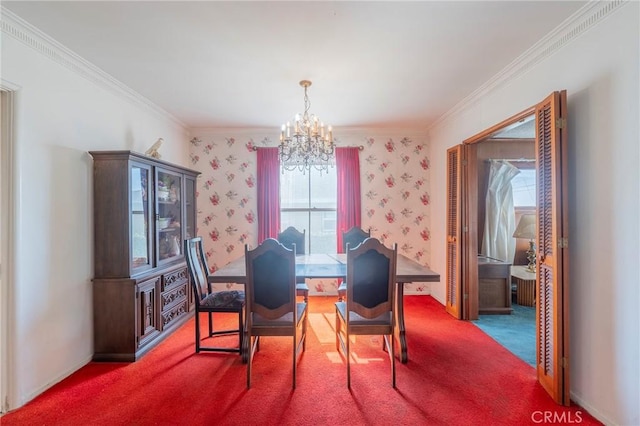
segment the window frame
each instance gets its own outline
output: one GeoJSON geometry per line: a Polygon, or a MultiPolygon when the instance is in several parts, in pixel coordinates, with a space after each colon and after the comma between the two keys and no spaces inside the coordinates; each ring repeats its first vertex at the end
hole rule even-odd
{"type": "MultiPolygon", "coordinates": [[[[312,194],[312,173],[318,172],[320,177],[324,174],[333,173],[337,181],[337,171],[334,165],[325,172],[316,169],[303,171],[303,175],[306,176],[307,184],[307,207],[282,207],[283,193],[282,189],[284,185],[280,184],[280,230],[286,229],[290,225],[283,222],[284,213],[306,213],[306,221],[307,225],[306,229],[305,248],[305,252],[309,254],[313,253],[312,234],[311,224],[312,222],[312,214],[320,212],[335,212],[335,227],[333,231],[335,238],[335,245],[337,245],[337,185],[336,183],[335,207],[313,207],[314,201],[312,194]]],[[[282,177],[287,173],[296,172],[299,170],[286,170],[281,165],[280,174],[282,184],[282,177]]]]}
{"type": "MultiPolygon", "coordinates": [[[[534,173],[534,183],[536,186],[533,193],[534,201],[534,205],[514,205],[514,210],[519,211],[524,211],[535,210],[536,206],[535,203],[535,199],[537,192],[536,169],[536,165],[535,161],[510,161],[510,163],[521,171],[526,170],[532,170],[534,173]]],[[[513,179],[511,183],[513,191],[513,179]]]]}

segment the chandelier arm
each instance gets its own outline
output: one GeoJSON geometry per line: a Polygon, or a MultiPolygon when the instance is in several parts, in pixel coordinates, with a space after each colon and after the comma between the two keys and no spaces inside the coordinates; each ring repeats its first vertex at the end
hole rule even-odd
{"type": "Polygon", "coordinates": [[[307,89],[312,83],[307,80],[303,80],[299,83],[304,89],[304,112],[301,117],[298,113],[294,120],[294,129],[291,133],[291,126],[289,122],[281,127],[279,154],[283,170],[308,170],[313,167],[319,170],[328,170],[329,165],[333,166],[335,151],[335,145],[333,141],[331,125],[326,133],[324,125],[315,115],[309,113],[311,105],[307,89]]]}

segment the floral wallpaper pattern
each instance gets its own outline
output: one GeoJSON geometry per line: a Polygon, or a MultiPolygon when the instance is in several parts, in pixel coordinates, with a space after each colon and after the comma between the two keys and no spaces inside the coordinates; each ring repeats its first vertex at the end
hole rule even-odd
{"type": "MultiPolygon", "coordinates": [[[[336,146],[363,146],[360,154],[362,205],[362,229],[371,229],[371,234],[389,247],[396,242],[400,253],[424,265],[429,265],[431,245],[430,238],[430,168],[429,149],[425,136],[390,135],[381,133],[357,134],[351,133],[345,137],[336,137],[336,146]]],[[[190,155],[192,167],[202,173],[197,184],[198,222],[198,234],[203,236],[209,267],[214,271],[243,254],[245,243],[254,248],[257,244],[256,161],[255,146],[277,146],[277,135],[270,137],[259,133],[239,130],[231,134],[223,134],[219,131],[203,131],[191,140],[190,155]]],[[[337,284],[335,280],[309,280],[310,294],[337,295],[337,284]]],[[[411,283],[405,285],[405,294],[429,294],[429,283],[411,283]]],[[[220,287],[235,288],[241,286],[221,283],[220,287]]]]}

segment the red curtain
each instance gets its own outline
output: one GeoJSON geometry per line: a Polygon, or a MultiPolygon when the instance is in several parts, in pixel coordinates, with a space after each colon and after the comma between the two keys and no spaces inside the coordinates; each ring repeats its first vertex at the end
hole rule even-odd
{"type": "Polygon", "coordinates": [[[280,166],[278,152],[278,148],[257,148],[257,202],[258,234],[258,245],[268,238],[276,238],[280,225],[279,172],[280,174],[280,166]]]}
{"type": "Polygon", "coordinates": [[[346,147],[344,148],[336,148],[337,192],[337,249],[338,253],[342,253],[342,233],[354,226],[361,227],[361,207],[360,184],[359,148],[355,147],[346,147]]]}

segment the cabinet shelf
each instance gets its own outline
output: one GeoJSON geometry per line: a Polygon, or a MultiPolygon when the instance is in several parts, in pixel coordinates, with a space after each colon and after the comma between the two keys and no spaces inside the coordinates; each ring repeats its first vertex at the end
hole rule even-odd
{"type": "Polygon", "coordinates": [[[179,231],[182,229],[179,227],[166,227],[168,228],[159,229],[159,232],[163,233],[166,232],[172,232],[179,231]]]}

